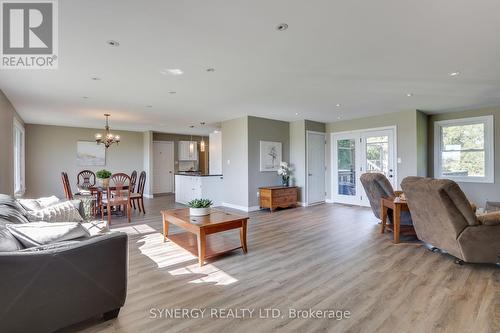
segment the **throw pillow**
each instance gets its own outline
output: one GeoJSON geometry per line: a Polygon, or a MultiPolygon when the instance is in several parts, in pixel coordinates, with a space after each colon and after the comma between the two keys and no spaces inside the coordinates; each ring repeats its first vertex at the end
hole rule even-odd
{"type": "Polygon", "coordinates": [[[31,222],[43,221],[50,222],[82,222],[83,220],[80,214],[71,201],[65,201],[34,211],[28,211],[27,214],[28,220],[31,222]]]}
{"type": "Polygon", "coordinates": [[[18,199],[18,201],[21,205],[27,211],[34,211],[38,210],[42,208],[37,200],[38,199],[18,199]]]}
{"type": "Polygon", "coordinates": [[[16,238],[26,247],[30,247],[43,245],[82,238],[88,238],[90,235],[86,229],[79,223],[64,222],[60,223],[36,222],[23,224],[8,224],[7,228],[12,234],[16,238]]]}
{"type": "Polygon", "coordinates": [[[51,197],[44,197],[37,199],[38,202],[42,208],[48,207],[55,204],[60,202],[61,201],[58,197],[54,196],[49,196],[51,197]]]}

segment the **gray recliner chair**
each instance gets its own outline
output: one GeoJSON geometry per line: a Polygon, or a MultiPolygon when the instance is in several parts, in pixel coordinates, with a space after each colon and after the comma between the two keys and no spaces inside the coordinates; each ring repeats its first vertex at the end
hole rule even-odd
{"type": "MultiPolygon", "coordinates": [[[[360,176],[360,180],[363,186],[370,203],[370,205],[375,216],[379,219],[381,219],[380,213],[381,209],[381,198],[393,198],[400,194],[400,191],[394,191],[392,185],[385,175],[378,173],[365,173],[360,176]]],[[[404,210],[401,214],[401,225],[412,225],[412,220],[410,212],[404,210]]],[[[389,210],[388,215],[389,220],[392,224],[392,212],[389,210]]]]}
{"type": "Polygon", "coordinates": [[[401,184],[406,197],[413,219],[415,231],[419,239],[452,255],[460,260],[473,263],[498,263],[500,252],[500,211],[476,216],[473,207],[456,182],[444,179],[440,180],[420,177],[406,177],[401,184]]]}

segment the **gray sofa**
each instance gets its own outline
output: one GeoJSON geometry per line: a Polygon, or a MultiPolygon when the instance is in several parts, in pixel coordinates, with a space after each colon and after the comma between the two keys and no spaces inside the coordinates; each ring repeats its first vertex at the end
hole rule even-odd
{"type": "Polygon", "coordinates": [[[126,299],[128,261],[127,234],[116,232],[96,235],[82,239],[72,240],[30,248],[22,248],[5,226],[6,224],[29,223],[23,214],[23,209],[12,197],[0,195],[0,332],[50,332],[93,317],[102,316],[106,319],[116,318],[126,299]]]}
{"type": "Polygon", "coordinates": [[[443,250],[462,261],[474,263],[499,263],[500,247],[500,211],[476,216],[474,207],[469,201],[456,182],[444,179],[440,180],[436,179],[417,177],[407,177],[402,181],[401,185],[406,197],[411,213],[416,233],[419,239],[437,248],[443,250]]]}

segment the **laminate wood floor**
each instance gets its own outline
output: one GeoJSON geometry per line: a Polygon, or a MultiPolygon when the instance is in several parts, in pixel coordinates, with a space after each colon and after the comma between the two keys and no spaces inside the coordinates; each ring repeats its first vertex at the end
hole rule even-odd
{"type": "MultiPolygon", "coordinates": [[[[96,319],[87,321],[63,330],[70,332],[351,332],[500,332],[500,269],[493,265],[456,265],[452,257],[427,250],[421,243],[413,241],[392,245],[391,234],[380,235],[378,222],[369,209],[330,204],[277,211],[272,214],[266,211],[250,213],[248,236],[248,254],[244,255],[241,250],[217,259],[200,268],[194,256],[170,242],[163,243],[160,210],[175,207],[171,195],[146,201],[147,215],[141,216],[135,211],[131,225],[115,217],[113,229],[128,232],[130,259],[127,301],[117,319],[105,322],[96,319]],[[350,319],[293,319],[289,317],[289,309],[310,309],[319,310],[342,310],[350,312],[350,319]],[[206,309],[203,318],[168,319],[159,317],[159,309],[206,309]],[[210,318],[210,312],[220,308],[229,309],[254,309],[253,318],[225,319],[210,318]],[[277,318],[260,319],[258,311],[272,308],[279,309],[282,314],[277,318]]],[[[238,238],[238,232],[229,233],[230,237],[238,238]]],[[[179,231],[173,226],[172,232],[179,231]]]]}

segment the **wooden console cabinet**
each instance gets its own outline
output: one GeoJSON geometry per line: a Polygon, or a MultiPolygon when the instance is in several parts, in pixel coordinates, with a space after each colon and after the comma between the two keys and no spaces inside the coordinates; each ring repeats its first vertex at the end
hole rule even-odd
{"type": "Polygon", "coordinates": [[[297,203],[297,187],[293,186],[289,187],[285,186],[273,186],[271,187],[263,187],[259,188],[260,200],[260,209],[269,208],[272,212],[277,208],[281,208],[296,207],[297,203]]]}

